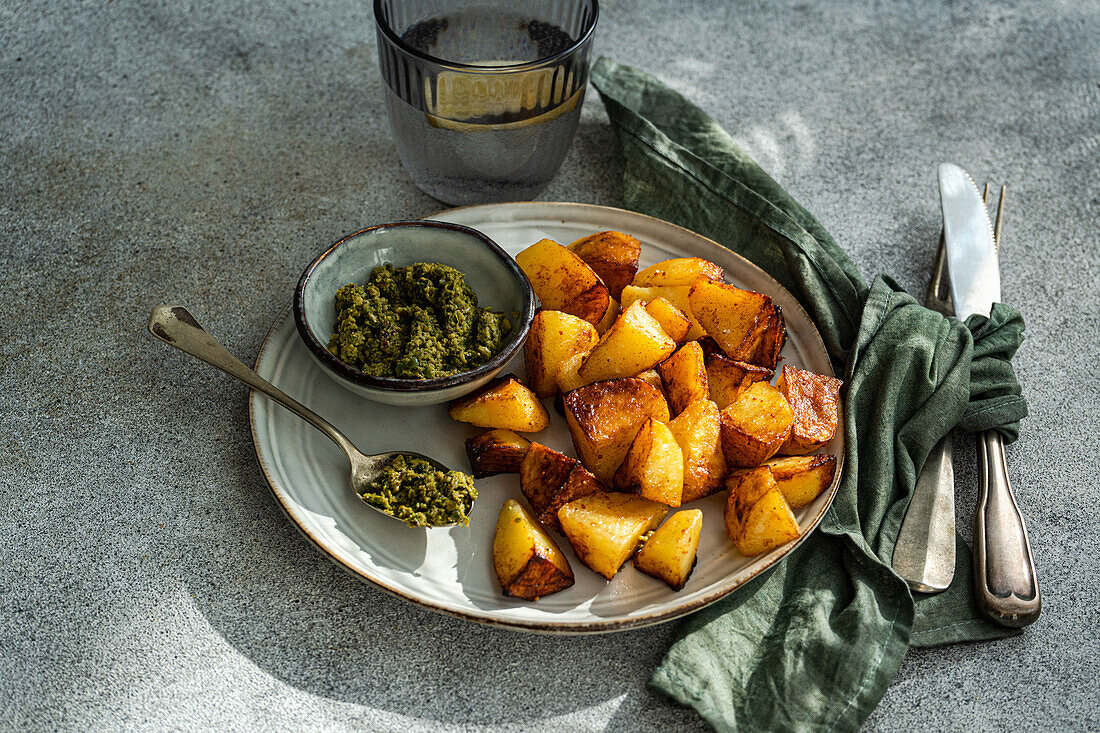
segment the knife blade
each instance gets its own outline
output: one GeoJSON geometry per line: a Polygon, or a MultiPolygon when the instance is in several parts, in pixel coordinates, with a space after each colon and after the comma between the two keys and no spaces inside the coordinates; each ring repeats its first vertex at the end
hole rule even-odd
{"type": "MultiPolygon", "coordinates": [[[[978,436],[980,480],[974,523],[974,579],[977,605],[987,618],[1006,626],[1019,627],[1032,623],[1041,613],[1041,600],[1028,533],[1009,483],[1003,441],[999,432],[990,430],[978,436]]],[[[957,165],[943,163],[938,169],[944,225],[944,240],[952,297],[957,317],[963,320],[973,314],[988,315],[994,303],[1000,300],[1000,277],[998,251],[987,209],[971,177],[957,165]]]]}

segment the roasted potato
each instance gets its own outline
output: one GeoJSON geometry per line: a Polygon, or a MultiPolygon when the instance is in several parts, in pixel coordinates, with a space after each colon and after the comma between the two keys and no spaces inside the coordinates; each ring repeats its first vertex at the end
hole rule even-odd
{"type": "Polygon", "coordinates": [[[608,331],[618,318],[621,313],[621,308],[619,303],[615,298],[611,298],[607,309],[604,315],[596,326],[597,333],[602,336],[608,331]]]}
{"type": "Polygon", "coordinates": [[[786,341],[786,329],[781,307],[773,304],[772,311],[767,324],[760,336],[758,343],[752,354],[747,358],[748,362],[762,366],[774,371],[780,360],[780,353],[786,341]]]}
{"type": "Polygon", "coordinates": [[[755,352],[762,334],[769,324],[773,312],[771,298],[766,295],[743,289],[728,284],[699,279],[691,287],[688,300],[694,318],[718,344],[729,358],[746,362],[755,352]]]}
{"type": "Polygon", "coordinates": [[[664,389],[662,380],[656,369],[649,369],[637,374],[636,378],[644,381],[664,393],[664,389]]]}
{"type": "Polygon", "coordinates": [[[721,439],[723,451],[730,466],[750,468],[758,466],[777,452],[790,433],[793,416],[789,405],[778,389],[767,382],[757,382],[750,385],[736,400],[721,412],[721,439]]]}
{"type": "Polygon", "coordinates": [[[610,580],[637,549],[640,538],[659,524],[668,511],[667,506],[632,495],[614,492],[593,494],[565,504],[557,512],[564,533],[571,543],[578,558],[591,569],[610,580]]]}
{"type": "Polygon", "coordinates": [[[824,491],[832,485],[837,467],[837,457],[832,455],[814,455],[810,456],[797,456],[772,459],[762,464],[770,469],[777,485],[792,509],[798,509],[808,504],[824,491]]]}
{"type": "Polygon", "coordinates": [[[695,565],[702,525],[702,512],[698,508],[675,513],[653,532],[634,556],[633,563],[638,570],[664,581],[675,591],[681,590],[686,583],[695,565]]]}
{"type": "Polygon", "coordinates": [[[647,419],[653,418],[660,422],[667,422],[669,418],[667,403],[659,390],[639,379],[627,378],[599,382],[570,391],[564,397],[567,422],[575,449],[582,463],[602,482],[610,482],[616,470],[622,462],[638,432],[647,419]]]}
{"type": "Polygon", "coordinates": [[[510,498],[504,502],[498,517],[493,545],[493,561],[496,574],[505,595],[534,601],[543,596],[568,588],[574,584],[574,576],[565,556],[552,539],[520,504],[510,498]]]}
{"type": "Polygon", "coordinates": [[[598,491],[604,491],[609,488],[596,480],[577,460],[537,443],[532,443],[520,467],[520,487],[540,523],[547,528],[556,531],[561,529],[557,517],[557,509],[565,503],[598,491]]]}
{"type": "Polygon", "coordinates": [[[609,289],[611,297],[618,298],[623,288],[631,283],[638,269],[638,262],[641,250],[641,243],[630,235],[614,231],[604,231],[579,239],[568,247],[589,265],[605,283],[609,289]]]}
{"type": "Polygon", "coordinates": [[[698,342],[688,342],[656,367],[661,378],[664,391],[672,414],[679,414],[693,401],[710,398],[707,373],[704,361],[703,350],[698,342]]]}
{"type": "Polygon", "coordinates": [[[717,404],[721,411],[737,400],[745,389],[755,382],[770,381],[774,375],[773,371],[761,366],[735,361],[723,355],[719,349],[707,350],[705,340],[699,343],[704,345],[704,359],[707,375],[710,398],[717,404]]]}
{"type": "Polygon", "coordinates": [[[721,448],[719,411],[714,403],[703,398],[690,404],[668,424],[682,451],[684,463],[684,483],[681,503],[685,504],[712,494],[721,489],[726,470],[726,461],[721,448]]]}
{"type": "Polygon", "coordinates": [[[578,371],[578,376],[588,382],[633,376],[660,363],[672,353],[676,344],[661,328],[657,321],[650,316],[641,303],[634,303],[624,311],[588,354],[578,371]]]}
{"type": "Polygon", "coordinates": [[[829,442],[834,436],[838,423],[839,390],[842,384],[841,380],[785,365],[777,381],[777,387],[787,400],[793,413],[793,422],[790,434],[779,450],[780,454],[799,455],[811,453],[829,442]]]}
{"type": "Polygon", "coordinates": [[[542,306],[547,309],[562,311],[578,317],[594,325],[600,322],[609,307],[610,295],[606,285],[589,265],[575,253],[549,239],[543,239],[517,254],[515,260],[527,276],[542,306]]]}
{"type": "Polygon", "coordinates": [[[508,429],[523,432],[538,432],[549,426],[549,416],[535,394],[519,380],[512,375],[492,380],[481,388],[452,402],[449,408],[449,416],[456,421],[469,423],[479,427],[508,429]]]}
{"type": "Polygon", "coordinates": [[[539,310],[533,318],[524,347],[524,353],[527,381],[533,391],[541,398],[549,396],[557,390],[556,376],[561,363],[570,356],[587,352],[598,342],[599,336],[595,327],[583,319],[560,311],[539,310]]]}
{"type": "Polygon", "coordinates": [[[636,274],[632,284],[641,287],[666,286],[690,286],[700,278],[713,281],[722,282],[725,276],[721,267],[714,263],[704,259],[691,257],[665,260],[645,268],[636,274]]]}
{"type": "Polygon", "coordinates": [[[556,371],[555,378],[558,391],[563,394],[590,383],[579,376],[579,369],[589,352],[582,352],[570,355],[561,361],[556,371]]]}
{"type": "Polygon", "coordinates": [[[508,429],[493,429],[466,439],[465,445],[474,478],[482,478],[503,473],[517,473],[531,442],[508,429]]]}
{"type": "Polygon", "coordinates": [[[691,324],[689,330],[681,341],[695,340],[704,337],[706,333],[693,314],[689,303],[690,285],[641,287],[632,285],[623,289],[621,302],[624,309],[636,301],[640,301],[647,304],[657,298],[664,298],[681,311],[691,324]]]}
{"type": "Polygon", "coordinates": [[[646,310],[661,326],[664,331],[677,343],[683,343],[691,328],[692,322],[683,312],[670,301],[663,297],[656,297],[646,303],[646,310]]]}
{"type": "Polygon", "coordinates": [[[792,511],[778,488],[770,470],[766,467],[759,467],[737,481],[731,491],[726,503],[724,519],[727,532],[742,555],[755,556],[800,537],[800,529],[792,511]]]}
{"type": "Polygon", "coordinates": [[[615,488],[626,493],[638,494],[644,498],[674,507],[680,506],[684,482],[683,455],[675,437],[667,425],[650,418],[645,422],[632,443],[626,457],[615,473],[613,481],[615,488]]]}

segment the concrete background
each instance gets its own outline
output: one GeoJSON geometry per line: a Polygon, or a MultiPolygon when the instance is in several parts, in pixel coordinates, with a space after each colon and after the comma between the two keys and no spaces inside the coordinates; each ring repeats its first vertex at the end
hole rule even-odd
{"type": "MultiPolygon", "coordinates": [[[[37,2],[0,2],[0,616],[0,729],[694,730],[705,727],[694,713],[646,693],[644,683],[670,641],[674,625],[598,638],[547,638],[489,629],[419,610],[357,582],[305,543],[272,502],[252,454],[244,388],[145,334],[148,311],[158,301],[185,302],[231,350],[250,361],[306,261],[339,235],[371,223],[426,215],[441,207],[413,187],[398,163],[384,117],[369,5],[345,0],[37,2]]],[[[596,50],[655,72],[718,118],[824,223],[867,275],[886,271],[915,293],[925,289],[939,224],[934,165],[953,159],[977,177],[1011,184],[1002,263],[1005,298],[1024,312],[1030,330],[1016,364],[1033,412],[1007,459],[1029,525],[1046,604],[1039,622],[1008,641],[912,652],[867,727],[872,730],[1100,727],[1097,681],[1097,425],[1100,298],[1095,241],[1100,215],[1100,4],[1091,2],[738,3],[605,0],[596,50]]],[[[563,171],[542,198],[617,205],[621,170],[602,108],[592,95],[563,171]]],[[[973,452],[960,456],[959,524],[969,526],[974,493],[973,452]]]]}

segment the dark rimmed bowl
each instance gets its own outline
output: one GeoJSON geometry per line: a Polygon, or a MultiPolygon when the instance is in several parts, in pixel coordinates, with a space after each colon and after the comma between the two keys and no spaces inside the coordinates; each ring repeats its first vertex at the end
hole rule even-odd
{"type": "Polygon", "coordinates": [[[501,371],[522,346],[535,312],[535,297],[529,281],[513,259],[485,234],[465,226],[437,221],[405,221],[376,225],[340,238],[305,268],[294,293],[293,310],[297,331],[313,357],[329,377],[353,393],[380,403],[412,406],[434,404],[452,400],[477,389],[501,371]],[[477,369],[451,376],[431,379],[382,378],[368,375],[342,362],[326,348],[335,327],[335,293],[347,283],[365,283],[375,268],[386,263],[402,267],[419,262],[441,263],[462,271],[481,305],[506,313],[513,326],[498,354],[477,369]]]}

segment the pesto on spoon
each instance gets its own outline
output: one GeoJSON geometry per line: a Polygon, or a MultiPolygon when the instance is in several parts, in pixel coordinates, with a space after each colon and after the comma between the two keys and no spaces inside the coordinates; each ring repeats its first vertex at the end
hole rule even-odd
{"type": "Polygon", "coordinates": [[[410,526],[448,526],[468,523],[468,514],[477,495],[471,476],[450,469],[435,460],[417,453],[405,451],[368,455],[361,452],[338,430],[322,417],[284,393],[234,357],[204,329],[187,309],[181,306],[160,305],[153,309],[148,328],[155,337],[221,370],[297,414],[326,435],[342,449],[351,464],[350,487],[364,503],[388,517],[404,521],[410,526]]]}

